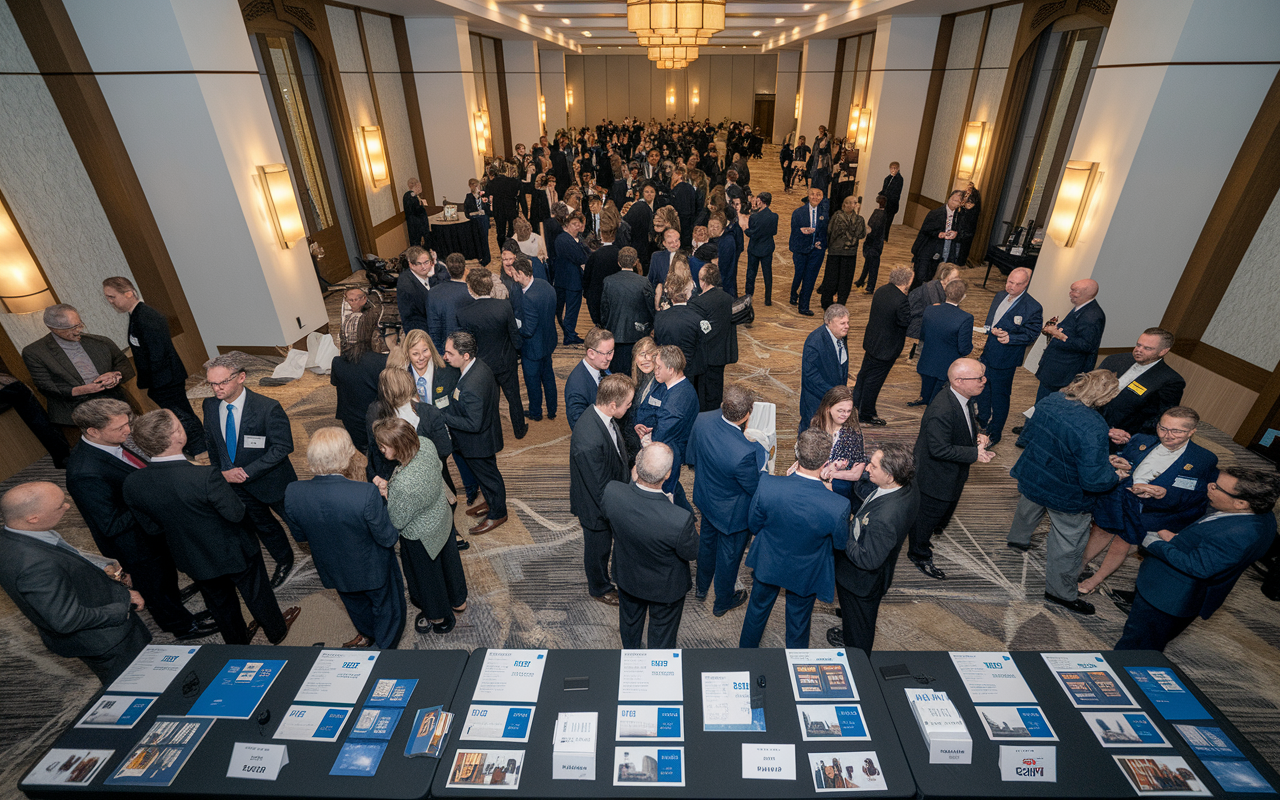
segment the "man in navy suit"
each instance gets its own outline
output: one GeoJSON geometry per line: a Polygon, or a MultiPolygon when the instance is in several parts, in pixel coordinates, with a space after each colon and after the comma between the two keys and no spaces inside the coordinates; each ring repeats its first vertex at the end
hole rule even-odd
{"type": "MultiPolygon", "coordinates": [[[[659,347],[655,362],[655,380],[662,385],[655,388],[646,402],[655,410],[643,418],[653,424],[636,423],[635,430],[643,442],[647,435],[652,441],[667,444],[675,454],[671,474],[663,485],[663,491],[671,494],[676,504],[692,512],[692,508],[679,481],[679,474],[694,423],[699,413],[699,404],[696,390],[684,374],[685,358],[680,348],[674,345],[664,345],[659,347]]],[[[643,415],[638,409],[637,420],[643,415]]]]}
{"type": "Polygon", "coordinates": [[[767,451],[760,444],[747,439],[743,432],[752,412],[757,395],[739,383],[725,387],[720,408],[700,413],[691,431],[686,461],[695,471],[693,502],[702,514],[697,574],[696,597],[704,600],[714,579],[716,591],[713,613],[718,617],[747,602],[747,591],[735,591],[739,566],[750,537],[746,514],[768,460],[767,451]]]}
{"type": "Polygon", "coordinates": [[[828,207],[821,188],[813,187],[809,189],[809,202],[792,212],[790,232],[789,247],[792,254],[795,274],[790,291],[790,304],[799,306],[799,313],[805,316],[814,316],[809,307],[813,288],[821,268],[827,245],[828,207]]]}
{"type": "Polygon", "coordinates": [[[404,256],[410,269],[400,273],[397,283],[396,301],[404,334],[415,329],[428,330],[428,291],[440,283],[449,281],[447,269],[436,260],[435,253],[414,245],[406,250],[404,256]]]}
{"type": "Polygon", "coordinates": [[[659,287],[665,287],[671,263],[680,246],[680,233],[669,227],[663,234],[663,248],[652,253],[649,263],[648,279],[656,294],[659,287]]]}
{"type": "Polygon", "coordinates": [[[356,630],[356,637],[342,646],[395,649],[405,626],[406,610],[403,581],[394,548],[400,535],[391,522],[378,488],[370,482],[349,480],[343,473],[356,451],[345,429],[325,426],[313,434],[307,449],[308,466],[315,476],[311,481],[296,481],[287,488],[284,504],[286,521],[298,542],[308,542],[323,588],[336,590],[356,630]]]}
{"type": "Polygon", "coordinates": [[[466,259],[459,253],[451,253],[445,261],[449,277],[448,281],[439,283],[432,289],[428,312],[428,332],[439,353],[443,352],[447,337],[460,328],[457,316],[458,308],[472,301],[466,282],[466,259]]]}
{"type": "Polygon", "coordinates": [[[609,365],[614,354],[615,342],[612,332],[602,328],[593,328],[588,334],[585,340],[585,356],[571,372],[565,384],[564,391],[567,420],[572,431],[582,414],[594,404],[599,384],[602,378],[609,374],[609,365]]]}
{"type": "Polygon", "coordinates": [[[543,395],[545,390],[548,418],[554,420],[557,408],[557,390],[552,362],[552,356],[558,340],[555,325],[555,291],[546,281],[533,277],[531,260],[523,254],[518,254],[514,266],[514,272],[523,296],[520,332],[523,340],[521,359],[529,405],[527,418],[534,421],[542,420],[543,395]]]}
{"type": "Polygon", "coordinates": [[[583,342],[576,332],[576,326],[582,299],[583,288],[582,277],[588,255],[577,239],[584,227],[586,221],[580,212],[572,212],[565,223],[563,230],[556,239],[552,269],[554,273],[558,308],[563,304],[564,312],[561,321],[565,345],[579,344],[583,342]]]}
{"type": "Polygon", "coordinates": [[[764,289],[764,304],[769,307],[771,303],[773,257],[775,249],[775,240],[778,230],[778,215],[771,210],[771,192],[762,192],[751,199],[752,214],[747,218],[747,226],[742,231],[748,238],[745,286],[745,294],[754,296],[755,283],[757,271],[762,269],[764,289]]]}
{"type": "Polygon", "coordinates": [[[232,354],[217,356],[205,364],[206,378],[215,395],[203,401],[204,430],[212,466],[221,472],[245,507],[245,514],[276,564],[270,583],[273,589],[282,585],[293,568],[294,556],[285,531],[272,512],[284,516],[283,500],[287,486],[298,479],[288,456],[294,449],[290,422],[279,402],[245,388],[246,373],[243,364],[232,354]]]}
{"type": "Polygon", "coordinates": [[[820,475],[830,456],[832,437],[816,427],[801,433],[795,446],[797,462],[794,472],[786,477],[762,476],[748,512],[748,524],[755,537],[745,563],[754,570],[754,582],[738,646],[757,648],[780,589],[786,589],[786,648],[808,648],[812,611],[815,600],[834,601],[834,564],[831,552],[844,546],[849,532],[850,501],[831,491],[820,475]]]}
{"type": "Polygon", "coordinates": [[[583,530],[583,556],[589,594],[598,601],[608,605],[619,606],[619,596],[610,578],[609,559],[612,543],[610,524],[601,507],[601,501],[606,487],[613,481],[627,482],[628,476],[628,448],[618,422],[630,408],[635,392],[635,382],[624,373],[602,379],[597,393],[593,397],[593,403],[573,430],[570,445],[570,510],[578,518],[583,530]]]}
{"type": "Polygon", "coordinates": [[[922,398],[927,405],[947,383],[947,372],[953,362],[971,353],[973,345],[973,315],[959,308],[959,304],[966,295],[965,283],[958,279],[950,282],[944,287],[946,299],[944,303],[927,306],[924,311],[921,333],[921,354],[917,363],[917,371],[922,377],[922,398]]]}
{"type": "Polygon", "coordinates": [[[1220,472],[1216,482],[1208,484],[1208,496],[1213,512],[1177,533],[1164,529],[1146,536],[1147,556],[1138,573],[1136,598],[1121,637],[1115,646],[1117,650],[1162,650],[1198,617],[1207,619],[1221,606],[1244,570],[1267,552],[1277,533],[1273,509],[1280,494],[1280,477],[1275,473],[1229,466],[1220,472]]]}
{"type": "Polygon", "coordinates": [[[1118,353],[1108,356],[1099,367],[1113,372],[1117,375],[1121,389],[1118,396],[1099,409],[1109,427],[1109,437],[1114,445],[1125,445],[1132,436],[1140,433],[1151,434],[1155,432],[1157,421],[1164,412],[1180,403],[1186,383],[1182,376],[1163,360],[1173,345],[1174,335],[1162,328],[1154,327],[1145,330],[1139,337],[1133,351],[1126,353],[1118,353]]]}
{"type": "Polygon", "coordinates": [[[673,172],[671,193],[671,205],[675,208],[680,222],[681,240],[682,246],[690,245],[694,217],[697,211],[696,206],[696,195],[693,185],[686,180],[686,168],[678,165],[673,172]]]}
{"type": "Polygon", "coordinates": [[[1042,326],[1042,306],[1027,291],[1032,272],[1025,268],[1016,268],[1009,273],[1004,290],[996,294],[991,303],[984,326],[988,333],[979,361],[985,365],[987,381],[977,400],[979,424],[986,430],[992,447],[1001,440],[1003,428],[1008,416],[1014,374],[1024,360],[1027,348],[1036,341],[1042,326]]]}
{"type": "Polygon", "coordinates": [[[1105,314],[1095,299],[1099,289],[1097,282],[1091,279],[1083,279],[1072,283],[1068,294],[1073,308],[1059,324],[1046,324],[1041,331],[1050,339],[1041,357],[1036,374],[1040,383],[1035,402],[1067,385],[1079,374],[1093,370],[1106,322],[1105,314]]]}
{"type": "Polygon", "coordinates": [[[845,305],[833,304],[824,311],[824,325],[814,330],[806,339],[802,353],[802,377],[799,407],[800,421],[798,431],[802,432],[809,427],[811,420],[827,391],[835,386],[847,384],[849,367],[846,341],[849,325],[849,314],[845,305]]]}

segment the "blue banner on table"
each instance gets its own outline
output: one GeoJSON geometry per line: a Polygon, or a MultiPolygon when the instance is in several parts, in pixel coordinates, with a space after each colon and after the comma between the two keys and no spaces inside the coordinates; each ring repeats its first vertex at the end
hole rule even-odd
{"type": "Polygon", "coordinates": [[[229,661],[205,690],[188,713],[191,716],[240,719],[250,718],[285,664],[286,660],[258,660],[234,659],[229,661]]]}
{"type": "Polygon", "coordinates": [[[347,741],[343,746],[329,773],[334,776],[344,776],[373,777],[376,773],[382,756],[387,746],[387,742],[377,742],[365,741],[355,742],[347,741]]]}
{"type": "Polygon", "coordinates": [[[361,711],[352,730],[348,735],[348,739],[390,739],[403,712],[401,709],[391,708],[382,709],[366,708],[361,711]]]}
{"type": "Polygon", "coordinates": [[[406,708],[418,681],[414,679],[380,679],[375,682],[365,703],[366,707],[373,706],[406,708]]]}
{"type": "Polygon", "coordinates": [[[1171,669],[1163,668],[1127,667],[1126,671],[1165,719],[1172,720],[1213,719],[1210,715],[1176,676],[1171,669]]]}
{"type": "Polygon", "coordinates": [[[1195,755],[1203,760],[1207,758],[1245,758],[1244,754],[1229,740],[1220,728],[1179,724],[1174,727],[1191,748],[1195,755]]]}

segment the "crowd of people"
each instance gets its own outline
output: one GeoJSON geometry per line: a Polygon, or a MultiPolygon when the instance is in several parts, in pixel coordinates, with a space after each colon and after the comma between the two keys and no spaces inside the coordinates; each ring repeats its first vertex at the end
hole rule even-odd
{"type": "Polygon", "coordinates": [[[158,628],[183,642],[217,634],[227,643],[248,643],[260,627],[273,644],[283,641],[301,609],[282,609],[274,594],[295,568],[293,539],[307,544],[322,585],[338,592],[357,634],[343,646],[395,648],[411,620],[415,633],[448,635],[469,603],[464,553],[474,539],[508,523],[502,399],[515,437],[563,411],[570,427],[568,508],[583,528],[583,580],[588,596],[617,610],[623,647],[675,647],[689,589],[719,618],[744,605],[738,645],[757,647],[782,589],[787,647],[808,647],[815,601],[837,602],[842,624],[825,632],[828,644],[871,652],[879,609],[902,551],[924,576],[946,581],[931,544],[955,514],[973,464],[990,462],[1009,418],[1014,376],[1032,343],[1045,336],[1036,402],[1012,432],[1023,450],[1012,471],[1020,495],[1006,543],[1025,552],[1048,515],[1044,600],[1079,615],[1095,613],[1088,597],[1139,547],[1145,556],[1132,593],[1114,592],[1130,617],[1117,647],[1161,649],[1198,616],[1208,617],[1275,538],[1276,473],[1218,465],[1214,455],[1191,441],[1200,417],[1181,403],[1185,382],[1165,360],[1174,338],[1158,326],[1145,330],[1131,351],[1096,362],[1106,320],[1091,278],[1071,284],[1069,314],[1045,322],[1026,269],[1014,269],[977,327],[959,275],[981,198],[971,183],[924,219],[908,265],[895,266],[877,289],[879,259],[900,201],[903,177],[892,163],[868,222],[854,189],[857,153],[825,132],[782,149],[784,185],[805,181],[808,197],[791,215],[792,305],[805,317],[816,286],[823,320],[803,341],[795,458],[782,474],[771,474],[767,438],[750,425],[760,396],[724,373],[738,358],[738,322],[761,274],[769,306],[777,219],[769,192],[751,192],[749,160],[760,155],[759,133],[745,126],[627,121],[561,133],[490,165],[466,210],[494,223],[501,252],[498,273],[453,253],[438,259],[413,179],[405,200],[411,239],[395,289],[402,334],[387,350],[379,309],[362,286],[346,289],[332,374],[338,425],[313,431],[305,455],[312,479],[297,479],[291,423],[281,404],[247,387],[245,362],[232,353],[206,362],[202,423],[185,396],[186,375],[163,316],[143,303],[127,278],[103,281],[105,301],[129,317],[133,364],[109,338],[86,333],[75,308],[56,304],[43,313],[49,333],[22,354],[49,411],[27,407],[24,416],[47,444],[99,552],[73,548],[54,530],[70,505],[52,482],[22,483],[0,498],[4,524],[0,582],[55,654],[81,658],[107,683],[152,636],[136,613],[146,608],[158,628]],[[876,409],[880,391],[910,337],[918,340],[922,417],[915,445],[867,442],[863,430],[887,425],[876,409]],[[871,295],[860,368],[851,387],[849,295],[855,286],[871,295]],[[120,385],[135,373],[160,410],[135,416],[120,385]],[[581,347],[582,356],[560,387],[551,364],[556,347],[581,347]],[[459,532],[454,511],[461,504],[474,524],[459,532]],[[183,603],[197,591],[207,610],[193,614],[183,603]],[[74,428],[80,442],[69,451],[59,426],[74,428]],[[580,338],[578,318],[584,299],[591,326],[580,338]],[[690,497],[680,479],[685,467],[694,472],[690,497]],[[753,571],[750,591],[742,588],[742,563],[753,571]]]}

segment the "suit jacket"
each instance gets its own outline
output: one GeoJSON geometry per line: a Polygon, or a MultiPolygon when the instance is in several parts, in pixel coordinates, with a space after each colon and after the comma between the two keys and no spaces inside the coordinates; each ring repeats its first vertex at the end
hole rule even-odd
{"type": "Polygon", "coordinates": [[[137,384],[140,389],[167,387],[183,384],[189,375],[173,344],[168,322],[161,312],[141,302],[134,307],[129,319],[128,335],[137,372],[137,384]]]}
{"type": "Polygon", "coordinates": [[[966,407],[962,407],[949,385],[937,394],[924,413],[914,451],[916,470],[915,484],[924,495],[948,502],[958,500],[968,476],[970,465],[976,462],[978,456],[977,441],[978,425],[974,417],[972,400],[966,407]],[[970,425],[966,425],[965,416],[969,417],[970,425]]]}
{"type": "MultiPolygon", "coordinates": [[[[658,385],[650,396],[650,403],[657,400],[656,413],[653,417],[652,441],[666,443],[673,451],[672,477],[678,479],[679,468],[685,461],[684,456],[694,424],[699,413],[699,406],[696,389],[687,377],[672,387],[658,385]]],[[[673,481],[665,489],[670,492],[673,481]]]]}
{"type": "Polygon", "coordinates": [[[904,486],[891,493],[862,503],[853,515],[860,524],[860,537],[854,538],[854,521],[849,522],[847,541],[835,553],[835,581],[858,597],[871,598],[883,597],[889,590],[903,543],[913,527],[918,508],[918,496],[913,486],[904,486]]]}
{"type": "Polygon", "coordinates": [[[519,179],[503,175],[498,175],[487,183],[486,190],[492,199],[494,216],[514,219],[517,214],[517,196],[521,190],[519,179]]]}
{"type": "Polygon", "coordinates": [[[481,195],[478,199],[473,193],[468,193],[464,200],[464,214],[471,220],[480,220],[479,216],[472,216],[479,212],[487,217],[492,205],[492,199],[490,194],[483,189],[481,195]]]}
{"type": "Polygon", "coordinates": [[[246,520],[244,505],[216,468],[197,466],[184,461],[154,462],[125,479],[124,498],[147,533],[165,538],[176,566],[194,580],[200,581],[243,572],[260,553],[259,545],[246,520]]]}
{"type": "Polygon", "coordinates": [[[431,299],[428,309],[428,318],[427,331],[438,352],[443,353],[448,336],[460,328],[457,312],[462,306],[470,303],[472,299],[467,286],[464,282],[451,280],[436,285],[431,291],[431,299]]]}
{"type": "Polygon", "coordinates": [[[706,372],[707,358],[706,349],[703,345],[705,335],[702,329],[702,313],[687,303],[656,312],[654,319],[654,339],[659,346],[672,345],[679,346],[686,358],[685,376],[695,377],[706,372]]]}
{"type": "Polygon", "coordinates": [[[755,579],[779,587],[801,596],[815,595],[830,603],[834,596],[834,567],[831,552],[843,546],[847,538],[850,508],[849,501],[829,490],[820,482],[797,474],[788,477],[763,475],[749,509],[748,524],[755,537],[746,559],[746,565],[755,569],[755,579]]]}
{"type": "Polygon", "coordinates": [[[240,485],[254,497],[267,504],[283,501],[286,486],[298,479],[289,457],[294,447],[289,419],[278,401],[252,391],[246,387],[243,391],[247,394],[241,418],[236,420],[237,445],[235,461],[230,460],[224,432],[220,425],[219,400],[215,397],[206,398],[203,403],[204,428],[212,466],[221,472],[240,466],[248,475],[248,480],[240,485]],[[245,447],[246,436],[265,436],[265,446],[256,448],[245,447]]]}
{"type": "Polygon", "coordinates": [[[801,429],[806,428],[821,402],[822,397],[833,387],[848,384],[849,362],[840,363],[836,348],[829,331],[825,325],[821,325],[806,337],[802,353],[802,379],[799,406],[801,429]]]}
{"type": "Polygon", "coordinates": [[[651,285],[656,288],[657,284],[665,284],[671,262],[675,254],[663,249],[653,251],[649,259],[648,278],[651,285]]]}
{"type": "Polygon", "coordinates": [[[985,323],[988,328],[999,328],[1009,335],[1008,344],[1001,344],[994,334],[988,334],[979,360],[992,369],[1009,369],[1022,365],[1028,347],[1035,342],[1043,326],[1042,305],[1024,291],[1013,303],[999,320],[994,319],[996,312],[1009,294],[1001,289],[992,300],[985,323]]]}
{"type": "Polygon", "coordinates": [[[583,294],[589,309],[594,312],[593,317],[598,319],[605,280],[620,271],[618,260],[620,249],[618,245],[610,243],[602,246],[587,258],[582,275],[583,294]]]}
{"type": "Polygon", "coordinates": [[[910,321],[910,309],[907,295],[897,287],[891,284],[886,284],[877,289],[873,297],[862,344],[865,354],[882,361],[893,361],[902,353],[910,321]]]}
{"type": "Polygon", "coordinates": [[[613,181],[607,198],[614,203],[616,210],[620,211],[629,199],[629,178],[619,178],[613,181]]]}
{"type": "Polygon", "coordinates": [[[552,172],[556,179],[556,186],[558,191],[562,192],[571,184],[571,174],[569,166],[569,159],[566,152],[557,148],[552,148],[550,155],[550,159],[552,166],[552,172]]]}
{"type": "Polygon", "coordinates": [[[1223,603],[1243,571],[1267,552],[1276,535],[1276,518],[1272,512],[1260,515],[1251,514],[1213,519],[1206,517],[1185,528],[1170,542],[1159,540],[1146,547],[1150,557],[1144,559],[1137,578],[1137,592],[1158,609],[1172,616],[1209,618],[1223,603]]]}
{"type": "MultiPolygon", "coordinates": [[[[51,332],[23,349],[22,357],[36,387],[47,400],[47,413],[52,423],[72,426],[71,411],[78,405],[90,399],[111,398],[128,402],[121,386],[95,393],[73,396],[71,391],[85,382],[51,332]]],[[[122,383],[135,376],[134,369],[119,348],[107,337],[85,333],[80,341],[99,374],[115,371],[122,373],[122,383]]]]}
{"type": "Polygon", "coordinates": [[[961,241],[969,238],[972,232],[961,230],[959,212],[953,212],[951,229],[958,235],[952,240],[939,239],[938,235],[946,230],[948,208],[945,204],[927,213],[912,247],[912,254],[917,264],[942,263],[942,254],[950,240],[948,260],[953,262],[958,256],[961,241]]]}
{"type": "Polygon", "coordinates": [[[573,428],[570,447],[570,510],[580,521],[584,527],[600,530],[606,528],[607,522],[600,506],[605,488],[611,481],[626,481],[629,476],[627,447],[619,423],[610,420],[619,446],[614,445],[604,422],[591,406],[580,417],[580,423],[573,428]]]}
{"type": "Polygon", "coordinates": [[[535,278],[523,297],[523,323],[520,329],[521,335],[524,341],[521,353],[524,359],[539,361],[550,357],[558,342],[555,321],[555,307],[556,301],[555,290],[544,280],[535,278]]]}
{"type": "Polygon", "coordinates": [[[1061,321],[1058,326],[1067,339],[1064,343],[1056,338],[1050,339],[1042,355],[1035,375],[1042,383],[1055,389],[1068,385],[1077,374],[1093,370],[1097,357],[1097,353],[1105,328],[1106,319],[1105,314],[1095,299],[1077,310],[1073,308],[1061,321]]]}
{"type": "MultiPolygon", "coordinates": [[[[563,228],[558,220],[548,215],[543,224],[543,238],[548,256],[547,268],[550,276],[549,282],[555,284],[555,272],[557,261],[556,245],[563,228]]],[[[545,195],[545,191],[540,194],[545,195]]]]}
{"type": "Polygon", "coordinates": [[[732,309],[733,299],[721,287],[716,287],[691,300],[688,305],[698,312],[707,325],[703,327],[704,333],[702,349],[705,353],[707,366],[721,366],[737,363],[739,354],[738,345],[737,327],[732,321],[732,309]]]}
{"type": "Polygon", "coordinates": [[[945,303],[926,307],[923,317],[921,342],[922,348],[917,364],[917,373],[945,380],[949,368],[955,360],[969,354],[973,347],[973,315],[954,305],[945,303]]]}
{"type": "Polygon", "coordinates": [[[899,205],[902,191],[904,184],[904,180],[901,173],[895,174],[891,174],[886,176],[883,182],[882,189],[880,193],[886,196],[887,201],[886,208],[891,207],[896,211],[899,205]]]}
{"type": "Polygon", "coordinates": [[[693,501],[706,521],[720,532],[733,533],[748,530],[748,511],[769,456],[762,445],[750,440],[733,424],[725,420],[720,408],[699,414],[693,426],[685,455],[686,461],[696,472],[693,494],[693,501]]]}
{"type": "Polygon", "coordinates": [[[749,226],[744,229],[744,233],[750,240],[747,249],[748,254],[763,257],[771,255],[775,249],[775,238],[778,232],[778,215],[767,206],[749,215],[749,226]]]}
{"type": "Polygon", "coordinates": [[[508,302],[512,308],[515,320],[522,325],[523,315],[523,293],[522,288],[519,283],[504,272],[498,277],[508,293],[508,302]]]}
{"type": "MultiPolygon", "coordinates": [[[[623,218],[630,231],[627,243],[635,249],[642,263],[648,262],[653,250],[650,241],[653,231],[653,223],[654,209],[647,203],[642,200],[636,200],[623,218]]],[[[619,245],[623,244],[620,236],[619,245]]]]}
{"type": "MultiPolygon", "coordinates": [[[[1109,427],[1124,430],[1131,434],[1143,433],[1155,435],[1156,426],[1164,412],[1180,403],[1187,383],[1163,358],[1125,386],[1121,386],[1120,392],[1116,397],[1099,409],[1109,427]]],[[[1100,367],[1114,372],[1119,378],[1136,363],[1131,351],[1111,355],[1104,359],[1100,367]]]]}
{"type": "Polygon", "coordinates": [[[492,371],[482,360],[475,360],[466,373],[459,378],[449,403],[442,411],[454,442],[455,450],[465,458],[486,458],[495,456],[504,447],[499,405],[499,390],[492,371]]]}
{"type": "Polygon", "coordinates": [[[945,303],[945,292],[940,279],[934,279],[917,286],[909,292],[908,297],[911,319],[907,332],[908,337],[920,339],[924,310],[930,306],[945,303]]]}
{"type": "MultiPolygon", "coordinates": [[[[1193,442],[1188,442],[1186,449],[1178,460],[1163,472],[1147,482],[1166,489],[1164,498],[1142,498],[1141,503],[1143,531],[1155,531],[1166,529],[1177,532],[1210,511],[1207,498],[1207,484],[1218,477],[1218,459],[1215,454],[1193,442]]],[[[1136,470],[1143,460],[1152,454],[1160,443],[1155,435],[1135,434],[1119,454],[1136,470]]]]}
{"type": "Polygon", "coordinates": [[[165,553],[163,544],[146,535],[124,500],[123,488],[126,478],[140,469],[82,440],[71,452],[66,469],[66,486],[89,530],[99,551],[103,556],[119,560],[128,572],[134,564],[141,564],[165,553]]]}
{"type": "Polygon", "coordinates": [[[691,231],[692,222],[696,209],[696,189],[687,181],[683,181],[671,189],[671,204],[675,209],[679,218],[682,231],[691,231]]]}
{"type": "Polygon", "coordinates": [[[806,202],[792,212],[789,243],[789,250],[795,254],[806,254],[818,247],[825,253],[827,245],[827,230],[829,219],[829,212],[827,201],[823,200],[817,207],[817,223],[815,233],[811,234],[805,234],[801,232],[802,228],[810,227],[810,217],[809,204],[806,202]]]}
{"type": "Polygon", "coordinates": [[[367,444],[364,434],[365,413],[370,403],[377,399],[379,377],[387,362],[388,355],[371,351],[363,354],[357,364],[352,364],[342,357],[334,358],[331,364],[330,381],[336,390],[336,403],[335,416],[352,435],[353,441],[357,449],[363,451],[367,444]]]}
{"type": "MultiPolygon", "coordinates": [[[[654,313],[654,288],[646,278],[628,269],[607,277],[604,281],[604,289],[601,297],[600,314],[603,326],[614,334],[615,342],[623,344],[633,344],[649,334],[652,330],[654,313]]],[[[624,369],[629,369],[631,365],[618,365],[624,369]]]]}
{"type": "Polygon", "coordinates": [[[406,334],[413,329],[428,331],[428,317],[429,291],[410,270],[405,269],[400,272],[397,282],[396,301],[403,330],[406,334]]]}
{"type": "Polygon", "coordinates": [[[672,603],[683,598],[692,586],[689,562],[697,557],[699,539],[695,529],[694,517],[689,511],[670,502],[665,495],[615,480],[605,487],[601,505],[613,537],[612,577],[621,590],[647,601],[657,603],[672,603]]]}
{"type": "Polygon", "coordinates": [[[340,475],[319,475],[311,480],[295,482],[287,490],[285,500],[285,518],[297,542],[308,542],[323,587],[341,592],[370,591],[384,587],[398,568],[394,548],[400,534],[391,523],[386,507],[378,490],[373,484],[350,480],[340,475]]]}
{"type": "Polygon", "coordinates": [[[473,334],[477,341],[477,358],[485,362],[496,375],[505,375],[516,368],[523,341],[511,305],[508,301],[485,297],[459,307],[457,314],[458,323],[460,328],[473,334]]]}
{"type": "MultiPolygon", "coordinates": [[[[581,359],[575,366],[566,380],[564,387],[564,397],[566,417],[572,431],[578,420],[594,404],[598,390],[598,382],[588,373],[588,368],[581,359]]],[[[605,373],[610,373],[606,368],[605,373]]]]}
{"type": "MultiPolygon", "coordinates": [[[[548,222],[551,218],[551,210],[549,202],[545,189],[535,189],[531,195],[529,220],[534,229],[535,233],[539,232],[536,226],[548,222]]],[[[547,241],[550,242],[549,236],[547,241]]]]}
{"type": "Polygon", "coordinates": [[[106,653],[121,642],[133,630],[129,591],[125,586],[110,579],[105,572],[83,558],[64,549],[6,529],[0,529],[0,543],[4,556],[0,561],[0,584],[18,608],[36,627],[45,646],[55,654],[66,657],[100,656],[106,653]]]}
{"type": "Polygon", "coordinates": [[[558,290],[582,291],[582,269],[588,260],[588,253],[571,234],[562,231],[557,238],[553,266],[555,278],[555,285],[558,290]]]}

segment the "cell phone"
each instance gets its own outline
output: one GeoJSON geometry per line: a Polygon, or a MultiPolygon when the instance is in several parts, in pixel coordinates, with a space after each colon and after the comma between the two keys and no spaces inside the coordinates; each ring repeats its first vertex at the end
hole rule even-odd
{"type": "Polygon", "coordinates": [[[882,677],[886,680],[893,680],[911,677],[912,673],[906,665],[901,664],[899,665],[889,665],[880,667],[882,677]]]}
{"type": "Polygon", "coordinates": [[[564,680],[564,691],[580,691],[589,689],[589,677],[566,677],[564,680]]]}

